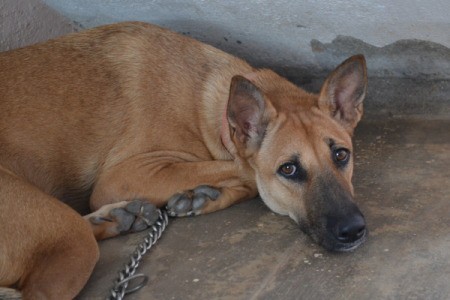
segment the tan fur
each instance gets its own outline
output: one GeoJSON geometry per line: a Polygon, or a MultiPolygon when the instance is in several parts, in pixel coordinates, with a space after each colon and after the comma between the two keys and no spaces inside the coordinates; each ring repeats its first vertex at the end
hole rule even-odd
{"type": "MultiPolygon", "coordinates": [[[[57,198],[80,210],[88,204],[94,212],[109,204],[143,197],[161,208],[173,194],[204,185],[220,188],[221,196],[215,201],[208,201],[200,213],[208,213],[261,194],[265,202],[276,212],[289,215],[295,220],[306,218],[307,204],[302,200],[315,180],[314,175],[299,189],[275,176],[278,166],[290,159],[293,153],[301,153],[302,164],[313,174],[331,173],[351,193],[352,165],[343,172],[337,170],[330,161],[328,146],[323,140],[332,136],[338,144],[351,150],[351,134],[362,112],[349,123],[343,118],[333,118],[332,93],[324,89],[320,96],[307,93],[269,70],[256,70],[243,61],[212,47],[155,26],[138,22],[110,25],[67,36],[41,44],[0,54],[0,229],[0,286],[17,286],[27,299],[70,299],[77,294],[88,278],[98,256],[98,250],[94,240],[119,234],[107,225],[90,224],[57,198]],[[229,127],[227,105],[230,94],[230,83],[236,74],[245,77],[264,95],[265,107],[263,118],[268,124],[261,145],[246,147],[237,140],[235,128],[229,127]]],[[[339,74],[325,86],[332,88],[340,84],[339,74]]]]}

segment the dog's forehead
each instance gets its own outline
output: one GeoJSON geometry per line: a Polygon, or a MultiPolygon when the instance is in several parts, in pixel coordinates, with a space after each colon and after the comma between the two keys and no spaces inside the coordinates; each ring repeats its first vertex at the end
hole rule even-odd
{"type": "Polygon", "coordinates": [[[268,83],[267,81],[264,92],[267,96],[277,112],[277,122],[282,123],[278,128],[287,131],[288,137],[290,132],[297,136],[307,135],[309,140],[321,137],[336,140],[340,140],[344,144],[351,144],[351,138],[347,131],[335,120],[330,115],[330,114],[319,109],[318,104],[318,95],[309,93],[302,89],[285,80],[280,81],[273,80],[268,83]]]}
{"type": "Polygon", "coordinates": [[[338,143],[345,145],[347,144],[351,144],[351,138],[347,131],[342,126],[326,113],[315,107],[313,107],[306,110],[295,110],[280,112],[279,114],[280,124],[278,127],[279,137],[294,142],[296,141],[303,142],[307,141],[314,144],[327,144],[331,139],[338,143]]]}

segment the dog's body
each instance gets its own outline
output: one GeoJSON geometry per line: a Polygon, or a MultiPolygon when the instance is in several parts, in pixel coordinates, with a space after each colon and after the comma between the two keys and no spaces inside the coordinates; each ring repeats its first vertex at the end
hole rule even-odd
{"type": "Polygon", "coordinates": [[[352,201],[351,135],[362,114],[362,105],[367,81],[364,60],[360,55],[348,60],[331,74],[319,95],[308,94],[269,70],[256,70],[243,61],[214,48],[152,25],[140,23],[125,23],[106,26],[25,48],[0,54],[0,228],[0,285],[21,288],[25,298],[72,299],[85,284],[98,258],[97,240],[114,236],[135,227],[126,220],[132,212],[126,201],[143,199],[161,207],[167,204],[170,214],[178,216],[211,212],[260,194],[268,206],[276,212],[290,216],[319,243],[332,250],[350,250],[361,244],[366,234],[363,217],[352,201]],[[93,213],[83,218],[59,199],[78,209],[88,202],[93,213]]]}

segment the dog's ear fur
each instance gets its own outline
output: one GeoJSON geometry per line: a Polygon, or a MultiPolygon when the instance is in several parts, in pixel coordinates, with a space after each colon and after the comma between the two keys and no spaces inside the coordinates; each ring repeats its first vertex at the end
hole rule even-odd
{"type": "Polygon", "coordinates": [[[265,115],[267,103],[262,92],[250,81],[241,75],[237,75],[232,78],[227,109],[227,117],[230,129],[230,137],[238,149],[254,151],[259,148],[265,133],[266,128],[268,121],[265,115]]]}
{"type": "Polygon", "coordinates": [[[319,108],[329,113],[335,119],[351,134],[362,116],[363,112],[363,101],[365,97],[367,88],[367,72],[365,59],[363,55],[356,55],[347,59],[330,74],[326,80],[321,90],[318,102],[319,108]]]}

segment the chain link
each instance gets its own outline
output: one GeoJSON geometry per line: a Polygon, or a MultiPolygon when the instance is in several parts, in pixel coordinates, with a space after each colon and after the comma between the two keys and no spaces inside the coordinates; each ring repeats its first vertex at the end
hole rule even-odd
{"type": "Polygon", "coordinates": [[[136,271],[142,258],[161,236],[162,233],[165,229],[168,223],[168,216],[166,210],[158,210],[159,216],[157,221],[152,226],[149,233],[144,239],[144,241],[137,246],[130,258],[130,260],[120,272],[118,277],[115,281],[113,287],[110,291],[110,295],[105,299],[110,300],[122,300],[124,296],[140,289],[148,283],[148,276],[143,274],[135,274],[136,271]],[[136,279],[141,279],[141,282],[131,289],[127,289],[129,282],[136,279]]]}

